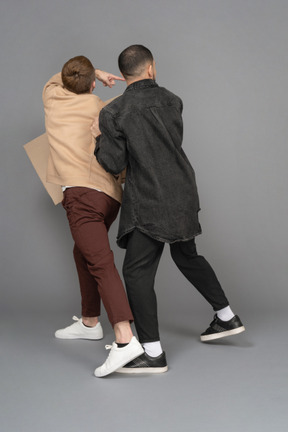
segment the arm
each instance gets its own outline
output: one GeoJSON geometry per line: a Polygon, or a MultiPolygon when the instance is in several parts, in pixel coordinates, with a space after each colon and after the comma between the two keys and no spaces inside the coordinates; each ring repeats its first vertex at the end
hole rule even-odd
{"type": "Polygon", "coordinates": [[[45,103],[49,97],[51,93],[55,88],[60,86],[63,87],[63,84],[61,76],[61,71],[50,78],[50,80],[45,84],[42,95],[43,101],[45,105],[45,103]]]}
{"type": "MultiPolygon", "coordinates": [[[[42,97],[45,104],[51,93],[55,88],[60,86],[63,87],[63,84],[61,76],[61,72],[59,72],[50,78],[50,79],[45,85],[43,90],[42,97]]],[[[102,82],[104,86],[107,86],[111,88],[111,87],[115,85],[115,80],[124,81],[126,81],[122,78],[96,68],[95,73],[95,78],[102,82]]]]}
{"type": "Polygon", "coordinates": [[[117,175],[123,171],[126,167],[128,162],[127,157],[127,152],[126,139],[123,135],[111,114],[103,110],[100,111],[99,121],[100,129],[95,133],[98,135],[96,139],[96,147],[94,153],[98,161],[106,171],[112,174],[117,175]]]}
{"type": "Polygon", "coordinates": [[[121,179],[121,183],[124,184],[126,180],[126,178],[127,168],[125,168],[120,174],[121,179]]]}
{"type": "Polygon", "coordinates": [[[102,82],[105,87],[109,86],[108,87],[110,88],[115,85],[115,80],[124,81],[125,81],[125,79],[115,75],[109,73],[101,70],[99,69],[95,69],[95,78],[102,82]]]}

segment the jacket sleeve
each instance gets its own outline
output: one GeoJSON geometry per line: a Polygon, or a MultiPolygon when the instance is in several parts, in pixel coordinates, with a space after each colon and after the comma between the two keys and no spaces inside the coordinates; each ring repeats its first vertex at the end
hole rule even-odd
{"type": "Polygon", "coordinates": [[[126,167],[128,162],[127,157],[127,150],[126,139],[118,126],[116,121],[110,113],[106,110],[101,110],[99,118],[99,127],[101,134],[96,139],[96,147],[94,153],[98,161],[106,171],[112,174],[117,175],[123,171],[126,167]]]}
{"type": "Polygon", "coordinates": [[[52,95],[53,91],[55,88],[60,86],[63,87],[63,84],[61,76],[61,72],[59,72],[50,78],[50,79],[45,85],[43,89],[42,96],[42,97],[44,104],[48,103],[49,100],[52,95]]]}

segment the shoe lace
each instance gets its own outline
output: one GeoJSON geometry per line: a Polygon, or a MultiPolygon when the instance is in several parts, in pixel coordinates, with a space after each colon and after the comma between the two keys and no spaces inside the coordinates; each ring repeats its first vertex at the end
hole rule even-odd
{"type": "MultiPolygon", "coordinates": [[[[105,362],[106,364],[108,362],[109,364],[109,359],[112,352],[113,351],[109,351],[111,352],[109,353],[107,358],[105,362]]],[[[112,345],[105,345],[105,349],[107,350],[111,350],[112,347],[112,345]]]]}

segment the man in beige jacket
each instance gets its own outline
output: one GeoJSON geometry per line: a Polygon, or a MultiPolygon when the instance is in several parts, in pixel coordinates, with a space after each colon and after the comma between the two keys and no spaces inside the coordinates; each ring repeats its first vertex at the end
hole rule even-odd
{"type": "Polygon", "coordinates": [[[114,263],[114,257],[109,245],[108,232],[110,226],[117,216],[122,198],[121,175],[115,177],[107,172],[99,165],[94,156],[95,142],[90,129],[93,121],[104,105],[103,101],[93,93],[96,79],[102,81],[105,86],[112,87],[119,77],[94,68],[90,60],[83,56],[71,58],[63,67],[62,72],[55,75],[46,83],[43,92],[43,100],[45,112],[45,123],[50,147],[47,174],[47,181],[62,186],[64,194],[63,205],[66,211],[72,236],[75,243],[73,252],[79,279],[82,303],[82,318],[66,328],[56,331],[55,336],[62,339],[102,339],[103,333],[99,319],[101,298],[105,307],[109,320],[115,332],[115,339],[106,362],[95,370],[95,375],[101,377],[113,372],[141,354],[144,350],[132,333],[130,323],[133,319],[124,288],[114,263]]]}

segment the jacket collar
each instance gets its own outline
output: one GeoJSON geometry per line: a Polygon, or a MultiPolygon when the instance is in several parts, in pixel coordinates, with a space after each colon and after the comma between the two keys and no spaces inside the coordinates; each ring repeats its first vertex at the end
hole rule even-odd
{"type": "Polygon", "coordinates": [[[125,92],[130,90],[141,89],[149,87],[158,87],[158,85],[154,80],[150,79],[144,79],[135,82],[131,84],[126,88],[125,92]]]}

